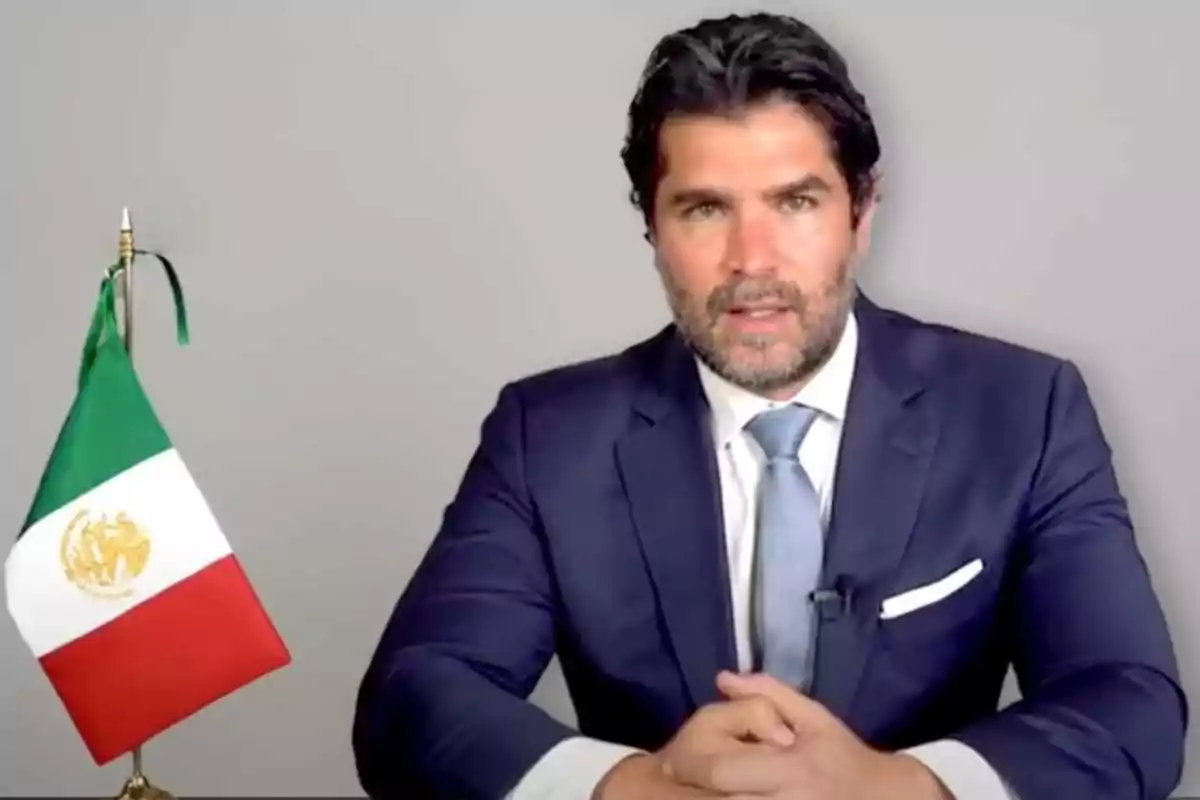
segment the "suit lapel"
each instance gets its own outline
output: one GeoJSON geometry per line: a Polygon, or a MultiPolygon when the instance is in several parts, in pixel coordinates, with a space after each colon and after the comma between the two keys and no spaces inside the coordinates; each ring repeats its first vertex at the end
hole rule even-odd
{"type": "Polygon", "coordinates": [[[847,718],[878,625],[879,605],[901,561],[915,523],[937,434],[932,395],[924,393],[904,331],[890,322],[885,313],[860,296],[856,311],[860,326],[860,344],[839,457],[830,530],[828,536],[824,571],[826,585],[836,585],[850,592],[850,612],[830,615],[819,626],[813,696],[837,715],[847,718]]]}
{"type": "Polygon", "coordinates": [[[722,669],[736,669],[736,664],[717,467],[707,420],[707,406],[689,351],[672,333],[660,338],[661,347],[635,401],[640,421],[617,445],[617,457],[636,532],[659,601],[667,633],[695,706],[717,700],[716,675],[722,669]]]}

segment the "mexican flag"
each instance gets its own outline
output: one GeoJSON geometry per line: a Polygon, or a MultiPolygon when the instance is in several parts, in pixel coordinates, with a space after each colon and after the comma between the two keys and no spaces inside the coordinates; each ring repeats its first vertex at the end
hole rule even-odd
{"type": "MultiPolygon", "coordinates": [[[[268,617],[213,514],[143,391],[115,322],[112,270],[106,277],[85,347],[77,393],[46,465],[31,508],[5,564],[6,603],[19,633],[35,655],[97,765],[107,763],[240,687],[290,662],[290,654],[268,617]]],[[[176,292],[181,342],[187,337],[181,296],[176,292]]]]}

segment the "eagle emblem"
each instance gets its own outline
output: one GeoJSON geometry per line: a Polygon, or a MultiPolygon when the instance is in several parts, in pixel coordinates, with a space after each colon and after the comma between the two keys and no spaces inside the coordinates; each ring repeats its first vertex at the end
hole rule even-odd
{"type": "Polygon", "coordinates": [[[108,599],[124,598],[132,594],[134,581],[144,572],[151,552],[151,542],[145,531],[124,512],[118,512],[110,519],[108,513],[95,517],[85,510],[75,515],[63,533],[60,550],[61,562],[67,578],[81,590],[92,596],[108,599]]]}

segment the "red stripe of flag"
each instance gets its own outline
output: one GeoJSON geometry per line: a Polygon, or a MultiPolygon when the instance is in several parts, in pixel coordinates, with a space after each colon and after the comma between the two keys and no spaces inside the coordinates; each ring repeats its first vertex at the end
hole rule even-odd
{"type": "Polygon", "coordinates": [[[105,625],[41,657],[40,662],[97,764],[103,765],[242,686],[291,662],[288,652],[234,555],[228,555],[192,576],[168,588],[105,625]]]}

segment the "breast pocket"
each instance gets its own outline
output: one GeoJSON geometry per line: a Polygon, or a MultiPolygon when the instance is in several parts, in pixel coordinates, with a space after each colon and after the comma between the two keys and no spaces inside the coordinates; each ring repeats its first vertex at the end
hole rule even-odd
{"type": "Polygon", "coordinates": [[[875,652],[875,674],[903,696],[928,696],[936,693],[984,657],[999,603],[999,570],[983,559],[975,559],[945,571],[936,577],[891,593],[878,607],[878,648],[875,652]]]}
{"type": "Polygon", "coordinates": [[[900,650],[919,642],[925,644],[940,637],[950,636],[959,628],[975,619],[985,616],[992,604],[996,590],[995,570],[982,559],[975,558],[928,581],[903,589],[882,600],[878,609],[880,629],[884,634],[890,649],[900,650]]]}

